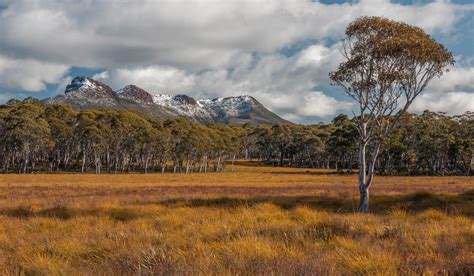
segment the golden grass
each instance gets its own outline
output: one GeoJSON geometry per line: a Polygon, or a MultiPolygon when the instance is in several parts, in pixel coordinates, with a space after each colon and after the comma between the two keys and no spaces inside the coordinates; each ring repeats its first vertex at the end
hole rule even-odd
{"type": "Polygon", "coordinates": [[[371,206],[373,213],[365,215],[354,213],[356,194],[355,176],[338,175],[325,171],[262,167],[240,165],[234,173],[216,174],[164,175],[157,174],[143,175],[0,175],[0,274],[280,274],[374,274],[383,275],[406,274],[468,274],[474,272],[474,198],[472,177],[378,177],[374,185],[371,206]],[[426,193],[431,189],[437,193],[426,193]]]}

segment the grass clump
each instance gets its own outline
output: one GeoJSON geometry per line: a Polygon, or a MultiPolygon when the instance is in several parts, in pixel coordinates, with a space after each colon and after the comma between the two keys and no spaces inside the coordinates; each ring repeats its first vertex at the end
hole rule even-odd
{"type": "MultiPolygon", "coordinates": [[[[373,193],[370,214],[360,214],[353,212],[357,195],[348,193],[342,182],[354,180],[349,176],[294,174],[287,175],[279,168],[278,178],[266,173],[270,168],[259,168],[257,172],[233,173],[207,176],[220,186],[205,185],[186,190],[201,177],[194,175],[178,176],[147,176],[126,175],[127,182],[111,176],[104,176],[104,181],[117,181],[117,185],[81,184],[74,188],[66,186],[53,187],[47,184],[48,176],[39,176],[44,182],[41,196],[36,197],[27,189],[38,189],[23,181],[0,192],[7,200],[0,202],[0,274],[67,275],[180,274],[244,275],[263,274],[292,275],[405,275],[432,274],[471,275],[474,270],[474,226],[473,219],[474,199],[472,191],[465,191],[469,179],[457,178],[443,191],[440,178],[385,178],[394,183],[413,183],[420,191],[413,193],[393,193],[380,183],[383,189],[373,193]],[[315,178],[330,182],[294,189],[293,184],[314,182],[315,178]],[[438,193],[428,193],[422,190],[432,185],[438,189],[438,193]],[[308,193],[308,187],[323,189],[324,193],[308,193]],[[324,190],[333,185],[342,185],[333,191],[324,190]],[[282,179],[291,184],[273,183],[282,179]],[[164,181],[173,180],[174,187],[164,181]],[[15,195],[15,189],[23,192],[15,195]],[[32,195],[29,199],[20,195],[32,195]],[[157,189],[156,182],[163,186],[157,189]],[[336,190],[344,188],[344,193],[336,190]]],[[[99,179],[88,174],[85,182],[99,179]]],[[[63,181],[63,176],[50,176],[53,180],[57,178],[63,181]]]]}
{"type": "Polygon", "coordinates": [[[472,246],[474,239],[472,219],[464,216],[452,215],[435,210],[412,213],[397,211],[379,215],[337,214],[301,206],[289,210],[267,203],[253,206],[228,208],[210,207],[166,207],[149,204],[124,206],[114,205],[97,206],[94,212],[76,207],[39,209],[35,213],[43,216],[32,216],[27,219],[11,216],[0,216],[0,266],[2,273],[20,272],[30,274],[75,274],[86,273],[109,274],[163,273],[178,274],[309,274],[313,273],[354,274],[359,275],[374,274],[378,275],[447,273],[460,274],[472,272],[472,246]]]}

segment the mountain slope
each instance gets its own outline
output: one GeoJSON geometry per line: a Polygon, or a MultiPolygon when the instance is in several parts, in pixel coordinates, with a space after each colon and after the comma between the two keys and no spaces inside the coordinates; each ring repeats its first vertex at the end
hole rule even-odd
{"type": "Polygon", "coordinates": [[[211,100],[201,100],[199,101],[203,106],[211,115],[218,122],[241,125],[250,122],[257,124],[288,124],[289,122],[281,118],[267,109],[253,97],[246,95],[242,96],[222,98],[218,98],[211,100]]]}
{"type": "Polygon", "coordinates": [[[144,90],[134,85],[128,85],[123,88],[117,91],[118,94],[120,98],[127,99],[131,101],[132,101],[143,104],[153,104],[153,96],[144,90]]]}
{"type": "Polygon", "coordinates": [[[204,123],[212,123],[216,122],[215,118],[197,101],[193,98],[186,95],[179,94],[174,96],[168,95],[158,94],[153,96],[155,104],[161,106],[167,107],[173,110],[179,116],[183,116],[189,118],[193,121],[204,123]]]}
{"type": "Polygon", "coordinates": [[[139,111],[155,118],[165,119],[181,117],[185,117],[196,123],[224,123],[238,125],[247,123],[260,124],[292,124],[267,109],[254,98],[250,96],[242,96],[222,98],[197,100],[189,96],[180,94],[175,96],[160,94],[154,95],[134,85],[128,85],[121,89],[115,92],[112,88],[103,83],[88,77],[77,77],[72,80],[71,84],[67,86],[64,94],[51,98],[44,99],[43,102],[47,104],[53,104],[62,103],[69,104],[78,109],[97,108],[107,108],[121,110],[132,110],[139,111]]]}
{"type": "Polygon", "coordinates": [[[100,108],[117,108],[120,104],[120,100],[116,93],[108,86],[91,78],[83,77],[75,77],[65,90],[65,94],[43,100],[46,104],[64,103],[69,104],[77,108],[91,108],[95,107],[100,108]]]}

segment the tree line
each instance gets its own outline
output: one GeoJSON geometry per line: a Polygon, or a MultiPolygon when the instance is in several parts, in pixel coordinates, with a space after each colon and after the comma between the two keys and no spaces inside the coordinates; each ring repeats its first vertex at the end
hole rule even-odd
{"type": "MultiPolygon", "coordinates": [[[[328,124],[256,126],[249,124],[241,126],[231,126],[223,124],[193,124],[183,118],[162,121],[146,117],[138,112],[94,109],[77,111],[67,105],[44,105],[32,98],[21,101],[13,100],[0,107],[0,173],[69,172],[121,173],[130,172],[172,172],[176,173],[207,172],[223,172],[238,159],[254,160],[277,166],[288,166],[314,168],[329,168],[344,171],[357,170],[357,129],[353,120],[344,115],[339,115],[328,124]]],[[[384,141],[376,166],[377,174],[402,175],[471,175],[474,156],[474,113],[468,113],[458,116],[449,116],[445,114],[426,111],[420,115],[405,113],[390,138],[384,141]]]]}

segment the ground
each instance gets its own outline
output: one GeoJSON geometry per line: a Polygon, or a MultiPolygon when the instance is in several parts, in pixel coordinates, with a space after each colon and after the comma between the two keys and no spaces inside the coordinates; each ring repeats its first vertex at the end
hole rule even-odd
{"type": "Polygon", "coordinates": [[[101,175],[63,174],[0,175],[0,274],[264,274],[421,274],[468,274],[474,272],[474,177],[376,177],[371,192],[371,214],[357,214],[357,176],[337,174],[329,170],[321,170],[265,167],[254,163],[240,163],[233,168],[229,165],[226,173],[188,174],[105,174],[101,175]]]}

